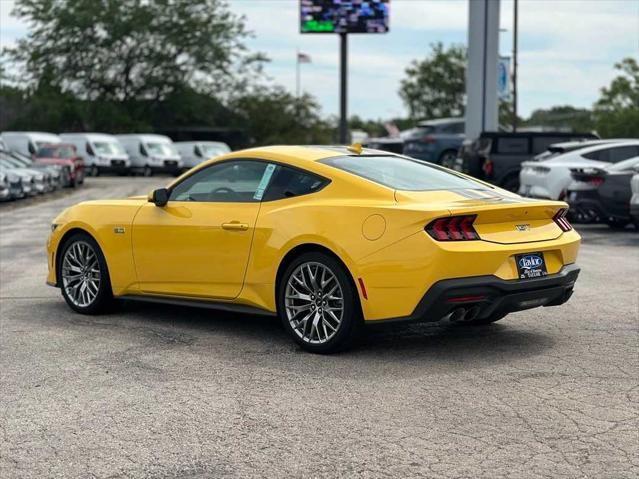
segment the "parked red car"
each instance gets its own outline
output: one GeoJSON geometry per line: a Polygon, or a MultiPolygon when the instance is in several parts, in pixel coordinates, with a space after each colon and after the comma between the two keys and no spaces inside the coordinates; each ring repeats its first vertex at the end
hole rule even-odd
{"type": "Polygon", "coordinates": [[[58,165],[62,166],[64,171],[63,180],[63,185],[74,187],[83,183],[85,175],[85,168],[83,159],[77,153],[74,145],[66,143],[57,143],[44,145],[40,147],[34,156],[34,161],[39,164],[54,165],[58,165]]]}

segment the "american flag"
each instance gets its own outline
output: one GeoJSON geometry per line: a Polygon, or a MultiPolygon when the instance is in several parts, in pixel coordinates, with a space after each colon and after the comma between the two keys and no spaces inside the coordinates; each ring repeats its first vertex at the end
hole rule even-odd
{"type": "Polygon", "coordinates": [[[302,63],[311,63],[311,59],[310,55],[303,53],[298,52],[297,55],[297,62],[301,64],[302,63]]]}

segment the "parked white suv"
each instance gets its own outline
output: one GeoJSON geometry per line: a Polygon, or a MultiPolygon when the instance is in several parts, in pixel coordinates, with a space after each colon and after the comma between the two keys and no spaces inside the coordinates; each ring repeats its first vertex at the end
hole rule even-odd
{"type": "Polygon", "coordinates": [[[609,143],[581,149],[560,155],[548,160],[539,162],[533,161],[523,162],[520,174],[520,183],[519,194],[530,197],[558,200],[564,198],[568,187],[572,181],[571,169],[589,167],[603,167],[639,155],[639,139],[617,143],[609,143]]]}

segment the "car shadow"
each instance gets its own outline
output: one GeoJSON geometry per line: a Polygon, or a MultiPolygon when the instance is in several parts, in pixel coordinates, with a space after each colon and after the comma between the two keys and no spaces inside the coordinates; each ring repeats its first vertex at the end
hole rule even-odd
{"type": "MultiPolygon", "coordinates": [[[[515,362],[531,356],[539,355],[553,346],[554,340],[551,331],[542,331],[519,325],[516,315],[505,319],[503,323],[477,327],[464,327],[446,323],[400,323],[370,326],[364,328],[351,349],[334,355],[315,355],[306,353],[288,337],[277,318],[273,317],[222,312],[199,308],[129,301],[122,301],[116,314],[101,317],[111,324],[114,317],[120,326],[136,330],[149,347],[170,346],[192,346],[208,352],[213,351],[216,358],[233,361],[241,360],[243,364],[252,363],[259,367],[283,369],[300,374],[329,375],[340,377],[389,375],[414,375],[417,370],[423,373],[454,368],[468,369],[515,362]]],[[[83,321],[99,323],[97,319],[83,317],[83,321]]]]}

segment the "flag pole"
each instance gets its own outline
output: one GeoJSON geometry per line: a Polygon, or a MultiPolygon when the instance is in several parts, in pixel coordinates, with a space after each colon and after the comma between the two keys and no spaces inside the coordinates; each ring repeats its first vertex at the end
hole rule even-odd
{"type": "Polygon", "coordinates": [[[299,51],[299,47],[296,51],[296,98],[299,99],[300,97],[300,64],[299,51]]]}

